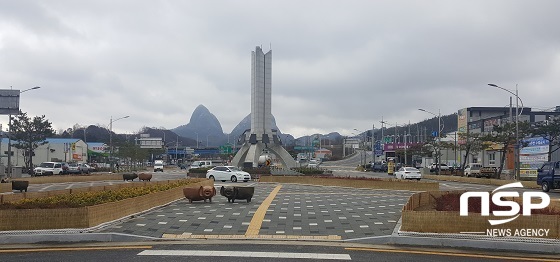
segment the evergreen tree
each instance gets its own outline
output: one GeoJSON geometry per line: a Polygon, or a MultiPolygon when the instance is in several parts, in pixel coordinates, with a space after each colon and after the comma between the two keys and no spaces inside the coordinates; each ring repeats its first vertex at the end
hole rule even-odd
{"type": "Polygon", "coordinates": [[[46,120],[44,115],[31,118],[27,116],[27,113],[21,113],[16,116],[12,116],[11,134],[10,135],[14,142],[13,147],[24,150],[23,154],[24,160],[27,170],[31,171],[33,167],[33,163],[32,158],[34,154],[34,150],[41,145],[46,144],[46,138],[50,137],[54,135],[54,131],[50,122],[46,120]]]}

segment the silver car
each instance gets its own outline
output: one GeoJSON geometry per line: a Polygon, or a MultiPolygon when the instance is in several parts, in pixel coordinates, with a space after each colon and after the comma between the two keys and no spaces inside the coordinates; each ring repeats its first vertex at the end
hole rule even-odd
{"type": "Polygon", "coordinates": [[[210,179],[217,180],[224,182],[227,180],[234,182],[240,181],[247,182],[251,180],[251,175],[235,166],[217,166],[207,171],[206,178],[210,179]]]}

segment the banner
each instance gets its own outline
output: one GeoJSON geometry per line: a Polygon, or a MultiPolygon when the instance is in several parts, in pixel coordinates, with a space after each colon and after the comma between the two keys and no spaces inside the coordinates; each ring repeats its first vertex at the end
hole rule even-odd
{"type": "Polygon", "coordinates": [[[520,154],[524,155],[541,154],[548,154],[549,148],[549,146],[547,145],[545,146],[537,146],[525,147],[521,148],[520,153],[520,154]]]}
{"type": "Polygon", "coordinates": [[[522,163],[527,162],[531,163],[532,162],[544,162],[548,161],[548,154],[539,154],[537,155],[521,155],[519,156],[521,164],[522,163]]]}

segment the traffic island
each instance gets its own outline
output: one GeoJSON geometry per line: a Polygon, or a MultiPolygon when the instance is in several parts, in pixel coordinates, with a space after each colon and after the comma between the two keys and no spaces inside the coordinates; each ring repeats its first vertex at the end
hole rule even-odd
{"type": "MultiPolygon", "coordinates": [[[[172,183],[179,183],[171,181],[158,181],[147,184],[154,186],[160,186],[164,188],[171,188],[161,191],[150,191],[149,187],[129,186],[124,187],[135,188],[139,188],[133,191],[145,191],[150,192],[140,196],[127,198],[117,201],[87,206],[75,207],[64,207],[64,205],[72,205],[67,202],[57,204],[55,198],[48,198],[47,204],[34,204],[35,202],[24,199],[18,202],[10,203],[5,203],[0,206],[0,231],[23,230],[57,229],[74,228],[89,228],[148,210],[175,201],[184,197],[183,190],[184,186],[173,186],[172,183]],[[41,205],[46,205],[50,202],[54,202],[54,208],[45,208],[41,205]],[[30,205],[34,208],[25,208],[30,205]]],[[[77,193],[72,195],[71,199],[74,201],[87,202],[97,200],[104,197],[95,195],[94,192],[83,192],[84,194],[77,193]]],[[[187,180],[188,186],[212,186],[215,184],[210,180],[187,180]]],[[[132,192],[130,189],[125,192],[117,193],[121,197],[125,197],[132,192]]],[[[105,198],[115,198],[115,195],[108,194],[105,198]]],[[[144,183],[132,183],[128,185],[141,185],[144,183]]],[[[15,195],[24,195],[30,193],[14,194],[15,195]]],[[[2,195],[3,198],[8,195],[2,195]]]]}
{"type": "MultiPolygon", "coordinates": [[[[491,225],[488,220],[500,220],[506,218],[511,218],[511,216],[506,217],[496,216],[490,211],[491,216],[483,216],[480,214],[481,204],[481,198],[469,199],[469,211],[467,216],[460,216],[459,208],[460,204],[460,195],[466,191],[432,191],[416,193],[411,196],[402,211],[402,224],[400,229],[401,233],[456,234],[463,235],[471,237],[475,236],[492,237],[512,237],[558,239],[560,238],[560,217],[559,206],[557,202],[551,202],[549,208],[545,209],[539,214],[535,212],[529,216],[520,215],[512,221],[498,225],[491,225]],[[439,211],[437,211],[442,209],[446,210],[452,209],[454,211],[439,211]]],[[[521,206],[522,204],[520,199],[509,199],[516,202],[521,206]]],[[[504,211],[511,210],[510,206],[505,208],[504,211]]]]}
{"type": "Polygon", "coordinates": [[[337,177],[333,176],[331,177],[293,176],[277,176],[272,175],[268,176],[260,176],[260,182],[289,183],[306,184],[313,185],[332,186],[349,187],[360,188],[383,189],[419,191],[428,191],[439,190],[439,183],[435,182],[428,182],[412,180],[403,180],[379,178],[353,177],[337,177]]]}

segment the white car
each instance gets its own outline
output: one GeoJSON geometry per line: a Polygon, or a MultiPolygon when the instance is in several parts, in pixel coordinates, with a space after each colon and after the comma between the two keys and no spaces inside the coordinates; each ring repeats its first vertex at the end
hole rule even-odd
{"type": "Polygon", "coordinates": [[[413,167],[401,167],[395,174],[396,178],[399,179],[413,179],[420,180],[422,176],[419,170],[413,167]]]}
{"type": "Polygon", "coordinates": [[[206,178],[214,180],[218,180],[224,182],[227,180],[234,182],[240,181],[247,182],[251,180],[251,175],[235,166],[217,166],[207,171],[206,178]]]}
{"type": "Polygon", "coordinates": [[[39,166],[34,169],[34,176],[55,175],[59,175],[63,174],[62,163],[58,162],[44,162],[39,166]]]}

